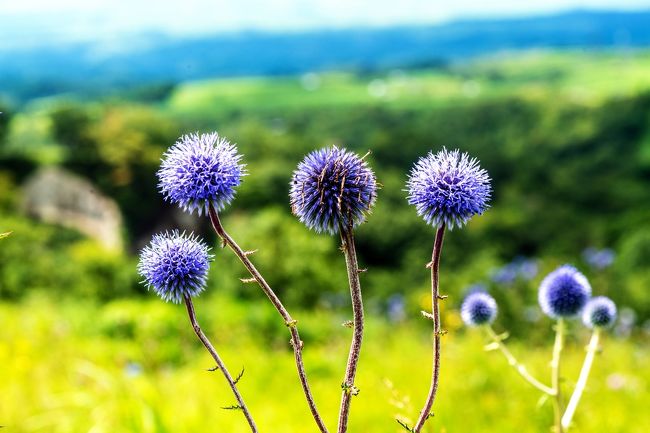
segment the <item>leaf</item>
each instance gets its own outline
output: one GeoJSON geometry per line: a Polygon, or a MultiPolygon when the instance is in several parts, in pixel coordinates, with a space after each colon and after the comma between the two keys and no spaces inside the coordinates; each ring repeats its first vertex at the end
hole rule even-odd
{"type": "Polygon", "coordinates": [[[543,394],[538,401],[536,406],[537,408],[538,409],[542,407],[548,400],[548,396],[547,394],[543,394]]]}
{"type": "Polygon", "coordinates": [[[410,427],[404,422],[398,419],[396,419],[397,423],[401,426],[407,431],[413,433],[414,431],[414,429],[410,427]]]}
{"type": "Polygon", "coordinates": [[[234,380],[233,383],[236,384],[238,383],[243,376],[244,374],[244,367],[242,367],[242,369],[240,373],[238,375],[234,380]]]}
{"type": "Polygon", "coordinates": [[[485,344],[484,350],[487,351],[493,351],[498,349],[499,347],[499,343],[493,342],[486,345],[485,344]]]}

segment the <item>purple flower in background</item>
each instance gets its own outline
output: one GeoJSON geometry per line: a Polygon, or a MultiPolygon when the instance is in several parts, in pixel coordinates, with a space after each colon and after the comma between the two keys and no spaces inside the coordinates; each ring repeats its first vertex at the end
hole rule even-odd
{"type": "Polygon", "coordinates": [[[539,269],[538,262],[534,259],[530,259],[522,258],[518,263],[518,273],[524,280],[529,281],[533,279],[537,276],[539,269]]]}
{"type": "Polygon", "coordinates": [[[599,296],[591,299],[586,306],[583,313],[583,322],[587,327],[592,328],[600,327],[601,328],[607,328],[611,327],[616,319],[617,313],[616,306],[612,300],[603,296],[599,296]]]}
{"type": "Polygon", "coordinates": [[[235,193],[235,188],[240,185],[241,179],[245,174],[244,165],[240,163],[241,157],[234,146],[216,133],[192,134],[182,136],[165,154],[158,172],[159,188],[166,200],[179,205],[182,209],[191,213],[196,209],[200,216],[204,211],[207,215],[210,204],[217,210],[221,210],[233,200],[235,193]]]}
{"type": "Polygon", "coordinates": [[[487,293],[487,287],[485,284],[481,283],[474,283],[467,287],[464,291],[467,295],[468,295],[472,294],[476,292],[480,292],[487,293]]]}
{"type": "Polygon", "coordinates": [[[569,265],[563,265],[547,275],[541,283],[539,289],[538,299],[541,307],[545,314],[555,319],[573,317],[581,313],[591,295],[591,287],[586,277],[574,267],[569,265]]]}
{"type": "Polygon", "coordinates": [[[337,233],[341,228],[346,229],[354,227],[363,222],[374,204],[377,192],[377,183],[373,172],[363,158],[352,152],[333,146],[312,152],[306,156],[293,173],[290,191],[290,201],[293,213],[309,228],[319,232],[337,233]]]}
{"type": "Polygon", "coordinates": [[[510,263],[492,272],[491,278],[494,283],[509,286],[515,283],[518,278],[528,281],[532,280],[538,274],[538,265],[536,260],[522,257],[517,257],[510,263]]]}
{"type": "Polygon", "coordinates": [[[481,214],[487,209],[491,194],[490,178],[487,172],[479,166],[477,160],[469,157],[465,152],[461,154],[458,150],[450,151],[444,149],[436,154],[430,153],[425,157],[419,159],[411,171],[407,184],[408,198],[409,204],[415,205],[417,212],[427,223],[438,227],[444,224],[451,229],[463,226],[476,214],[481,214]]]}
{"type": "Polygon", "coordinates": [[[136,377],[141,375],[143,371],[142,365],[138,363],[133,361],[128,361],[124,368],[124,374],[128,377],[136,377]]]}
{"type": "Polygon", "coordinates": [[[395,323],[402,322],[406,318],[405,303],[403,295],[399,294],[395,294],[388,298],[387,303],[387,309],[386,313],[390,322],[395,323]]]}
{"type": "Polygon", "coordinates": [[[464,323],[469,326],[478,326],[492,323],[496,317],[497,313],[497,304],[493,297],[484,292],[479,291],[475,291],[466,296],[461,305],[461,317],[464,323]]]}
{"type": "Polygon", "coordinates": [[[493,272],[491,278],[494,283],[507,286],[512,285],[516,281],[518,273],[516,267],[512,264],[508,264],[493,272]]]}
{"type": "Polygon", "coordinates": [[[615,258],[615,254],[613,250],[608,248],[602,249],[600,250],[590,247],[584,250],[582,254],[583,258],[588,265],[594,269],[598,270],[602,270],[612,265],[615,258]]]}
{"type": "Polygon", "coordinates": [[[199,295],[204,289],[206,282],[209,263],[212,257],[207,246],[193,235],[180,234],[177,230],[170,233],[158,234],[154,235],[151,242],[141,251],[138,272],[144,279],[144,283],[165,301],[180,303],[185,296],[193,297],[199,295]]]}

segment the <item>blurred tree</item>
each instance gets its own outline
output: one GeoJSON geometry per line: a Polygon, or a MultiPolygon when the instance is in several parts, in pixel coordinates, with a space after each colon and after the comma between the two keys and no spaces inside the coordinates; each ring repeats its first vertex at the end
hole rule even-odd
{"type": "Polygon", "coordinates": [[[12,114],[8,105],[0,102],[0,148],[1,150],[4,143],[9,130],[9,125],[11,120],[12,114]]]}
{"type": "Polygon", "coordinates": [[[66,105],[55,108],[50,115],[52,123],[52,132],[54,137],[58,142],[66,147],[67,151],[66,161],[75,167],[100,163],[97,142],[92,136],[92,120],[87,108],[76,105],[66,105]]]}
{"type": "MultiPolygon", "coordinates": [[[[154,229],[156,222],[170,212],[157,192],[155,175],[162,153],[183,132],[215,130],[237,143],[249,170],[233,204],[226,212],[227,224],[245,248],[261,248],[255,260],[289,303],[312,305],[320,301],[338,302],[337,292],[345,290],[345,274],[337,250],[339,239],[308,232],[291,216],[287,196],[291,173],[307,151],[337,143],[361,154],[372,151],[368,158],[382,186],[375,209],[357,234],[361,265],[370,268],[363,288],[370,297],[387,297],[400,292],[412,308],[419,308],[419,295],[426,291],[428,276],[424,266],[431,253],[434,232],[417,218],[414,209],[407,205],[403,189],[407,173],[418,158],[443,147],[463,149],[480,160],[493,179],[494,195],[491,209],[463,230],[449,232],[443,257],[445,291],[454,295],[450,308],[468,284],[487,281],[504,307],[504,321],[524,321],[521,311],[533,304],[537,281],[505,286],[490,281],[492,270],[518,256],[537,257],[545,271],[566,260],[577,264],[585,246],[614,247],[620,255],[611,271],[598,276],[598,287],[647,316],[650,312],[644,231],[650,218],[650,93],[608,100],[588,106],[568,100],[518,97],[465,99],[442,105],[431,104],[411,105],[321,106],[280,111],[269,107],[221,107],[217,114],[175,119],[161,107],[125,103],[66,104],[52,110],[52,135],[66,148],[65,165],[89,177],[120,203],[132,240],[154,229]]],[[[239,284],[240,265],[218,249],[214,285],[244,296],[259,295],[253,286],[239,284]]],[[[89,257],[81,271],[108,281],[98,293],[119,293],[106,274],[120,266],[118,258],[103,259],[87,245],[73,250],[89,257]]],[[[5,158],[2,162],[10,186],[18,166],[5,158]]],[[[69,243],[52,241],[51,248],[70,258],[69,243]]],[[[550,82],[558,78],[551,75],[540,78],[550,82]]],[[[265,327],[264,312],[257,319],[265,327]]]]}

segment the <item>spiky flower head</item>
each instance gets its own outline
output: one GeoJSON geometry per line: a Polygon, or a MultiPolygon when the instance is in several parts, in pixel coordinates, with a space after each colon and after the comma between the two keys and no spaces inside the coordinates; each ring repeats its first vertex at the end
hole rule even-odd
{"type": "Polygon", "coordinates": [[[157,173],[159,181],[159,188],[166,200],[179,205],[182,209],[191,213],[196,209],[199,215],[207,213],[211,204],[216,210],[221,210],[233,200],[235,193],[235,188],[240,185],[242,176],[246,175],[244,165],[240,163],[241,157],[237,152],[236,147],[216,133],[198,134],[194,133],[182,136],[164,155],[160,168],[157,173]]]}
{"type": "Polygon", "coordinates": [[[616,306],[612,300],[603,296],[593,297],[586,305],[582,317],[584,325],[590,328],[608,328],[612,326],[617,316],[617,310],[616,306]]]}
{"type": "Polygon", "coordinates": [[[363,158],[352,152],[333,146],[309,153],[293,173],[290,190],[290,203],[294,214],[308,227],[318,232],[328,232],[335,235],[341,229],[353,228],[363,222],[374,204],[376,197],[377,185],[374,173],[363,158]]]}
{"type": "Polygon", "coordinates": [[[418,214],[429,224],[438,227],[444,224],[451,229],[465,225],[475,214],[481,214],[487,209],[491,194],[490,178],[487,172],[479,166],[478,161],[465,153],[461,153],[457,150],[450,151],[444,149],[436,154],[430,152],[426,157],[420,158],[411,171],[407,182],[408,200],[409,204],[415,205],[418,214]]]}
{"type": "Polygon", "coordinates": [[[541,307],[545,314],[555,319],[574,317],[581,313],[591,295],[591,287],[586,277],[574,267],[570,265],[564,265],[559,267],[544,278],[539,287],[538,300],[541,307]]]}
{"type": "Polygon", "coordinates": [[[138,272],[144,279],[143,283],[164,300],[179,304],[185,296],[191,297],[199,295],[204,289],[206,283],[209,264],[212,257],[209,253],[209,248],[193,234],[187,235],[176,231],[168,232],[154,235],[151,242],[141,251],[138,272]]]}
{"type": "Polygon", "coordinates": [[[461,306],[461,317],[464,323],[469,326],[478,326],[492,323],[496,317],[498,309],[495,299],[487,293],[482,291],[474,291],[465,297],[461,306]]]}

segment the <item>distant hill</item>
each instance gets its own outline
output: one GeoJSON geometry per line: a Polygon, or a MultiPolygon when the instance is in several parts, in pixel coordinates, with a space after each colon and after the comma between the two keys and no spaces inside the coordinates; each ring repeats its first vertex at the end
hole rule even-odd
{"type": "Polygon", "coordinates": [[[449,62],[506,51],[541,48],[592,49],[642,48],[650,46],[650,10],[637,12],[576,11],[547,16],[491,20],[462,20],[434,26],[373,29],[327,30],[299,33],[247,33],[176,39],[160,35],[150,35],[113,41],[110,46],[103,44],[77,44],[16,50],[0,50],[0,94],[19,100],[65,92],[86,93],[104,93],[109,89],[121,89],[153,83],[166,83],[214,77],[290,75],[313,71],[339,69],[367,71],[389,68],[439,67],[449,62]]]}

